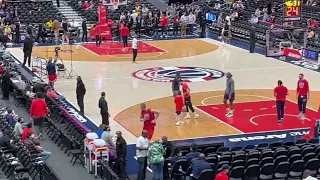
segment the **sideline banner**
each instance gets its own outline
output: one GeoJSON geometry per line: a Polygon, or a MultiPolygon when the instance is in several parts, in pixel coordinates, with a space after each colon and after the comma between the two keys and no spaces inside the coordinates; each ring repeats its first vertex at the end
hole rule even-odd
{"type": "Polygon", "coordinates": [[[289,48],[285,48],[284,51],[284,56],[286,56],[287,61],[289,57],[289,60],[300,60],[302,59],[302,55],[299,50],[289,48]]]}

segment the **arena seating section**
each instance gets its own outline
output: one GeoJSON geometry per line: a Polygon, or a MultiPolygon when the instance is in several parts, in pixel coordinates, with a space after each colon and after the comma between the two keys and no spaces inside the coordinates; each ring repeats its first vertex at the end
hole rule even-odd
{"type": "MultiPolygon", "coordinates": [[[[93,2],[95,6],[93,8],[86,10],[85,10],[79,5],[78,0],[70,0],[69,3],[69,5],[85,18],[92,23],[96,23],[97,19],[98,19],[97,14],[97,9],[99,2],[98,0],[94,0],[93,2]]],[[[114,10],[107,9],[107,13],[108,17],[109,18],[115,21],[120,19],[120,16],[122,12],[126,13],[128,12],[133,13],[131,12],[135,9],[136,1],[137,0],[132,0],[134,1],[128,1],[128,4],[126,5],[119,5],[118,9],[114,10]]],[[[154,10],[156,9],[153,5],[146,1],[139,1],[140,5],[148,7],[149,10],[154,10]]]]}
{"type": "MultiPolygon", "coordinates": [[[[247,0],[249,1],[244,1],[243,20],[237,20],[233,22],[231,27],[232,35],[233,39],[235,39],[246,42],[249,42],[249,38],[250,30],[254,25],[256,32],[256,36],[258,45],[265,46],[265,39],[266,31],[270,29],[271,25],[267,23],[261,22],[257,24],[252,24],[248,22],[252,15],[258,7],[266,7],[267,1],[260,1],[257,5],[254,0],[247,0]]],[[[318,21],[320,20],[319,12],[320,8],[319,6],[312,6],[302,5],[302,20],[300,25],[299,23],[299,27],[306,27],[307,19],[312,18],[318,21]]],[[[311,39],[308,42],[308,48],[313,48],[320,49],[320,44],[317,40],[311,39]]],[[[277,12],[276,19],[276,24],[281,24],[282,20],[283,12],[281,7],[277,12]]],[[[218,29],[215,23],[209,28],[216,33],[218,29]]],[[[273,2],[278,4],[282,4],[284,2],[280,0],[274,0],[273,2]]],[[[227,14],[230,11],[225,11],[227,14]]],[[[318,32],[320,31],[315,31],[318,32]]]]}
{"type": "MultiPolygon", "coordinates": [[[[308,143],[304,140],[299,140],[296,142],[278,142],[271,144],[250,145],[245,147],[235,147],[231,149],[227,147],[216,146],[212,147],[205,146],[196,150],[205,154],[206,154],[206,161],[211,164],[212,170],[208,170],[204,171],[199,179],[203,180],[214,179],[215,174],[221,171],[222,164],[227,164],[231,167],[229,175],[231,180],[256,180],[260,179],[264,180],[281,179],[301,179],[302,175],[305,170],[310,170],[313,175],[319,175],[320,160],[320,147],[318,143],[318,139],[311,139],[308,143]]],[[[174,179],[176,178],[190,176],[192,169],[189,162],[183,159],[184,160],[178,160],[172,169],[172,175],[174,179]]],[[[187,154],[190,148],[186,146],[183,148],[183,155],[187,154]]]]}
{"type": "Polygon", "coordinates": [[[9,11],[14,11],[14,8],[17,6],[20,14],[20,19],[21,23],[25,24],[30,23],[28,24],[37,23],[44,23],[48,20],[53,20],[58,17],[59,21],[61,21],[63,17],[59,11],[54,6],[52,1],[35,1],[31,2],[23,1],[10,1],[6,2],[8,12],[9,11]]]}

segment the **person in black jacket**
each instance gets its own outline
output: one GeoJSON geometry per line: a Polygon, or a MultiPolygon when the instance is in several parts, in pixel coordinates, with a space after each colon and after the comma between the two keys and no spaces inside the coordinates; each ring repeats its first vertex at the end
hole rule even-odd
{"type": "Polygon", "coordinates": [[[85,85],[84,84],[80,76],[78,76],[77,79],[77,85],[76,90],[77,102],[80,109],[80,114],[84,114],[84,98],[86,91],[85,85]]]}
{"type": "Polygon", "coordinates": [[[31,57],[33,46],[33,39],[29,36],[31,35],[26,35],[26,39],[24,41],[23,50],[24,54],[24,58],[23,65],[24,67],[28,59],[28,66],[31,67],[31,57]]]}
{"type": "Polygon", "coordinates": [[[105,92],[103,92],[102,91],[101,96],[99,100],[99,103],[100,113],[102,117],[102,124],[109,125],[109,118],[108,105],[105,99],[105,92]]]}
{"type": "Polygon", "coordinates": [[[250,31],[250,53],[254,53],[255,49],[256,38],[255,35],[255,29],[254,28],[256,27],[252,27],[252,29],[250,31]]]}
{"type": "Polygon", "coordinates": [[[43,43],[45,42],[44,33],[44,28],[42,23],[41,22],[38,26],[38,32],[36,40],[39,44],[39,42],[40,37],[43,43]]]}
{"type": "Polygon", "coordinates": [[[121,131],[117,131],[116,133],[117,137],[116,144],[116,152],[117,156],[115,162],[116,173],[119,177],[120,178],[126,179],[127,175],[126,174],[126,168],[127,150],[127,144],[125,140],[122,136],[122,132],[121,131]]]}
{"type": "Polygon", "coordinates": [[[3,98],[1,99],[8,100],[9,98],[9,93],[11,86],[11,81],[10,77],[11,79],[10,69],[8,68],[6,68],[4,74],[2,81],[2,82],[3,98]]]}
{"type": "Polygon", "coordinates": [[[84,19],[82,23],[82,32],[83,30],[82,38],[82,42],[87,42],[88,41],[87,37],[88,31],[87,33],[87,28],[86,19],[84,19]]]}
{"type": "Polygon", "coordinates": [[[20,41],[20,22],[16,22],[15,25],[15,43],[19,43],[20,41]]]}

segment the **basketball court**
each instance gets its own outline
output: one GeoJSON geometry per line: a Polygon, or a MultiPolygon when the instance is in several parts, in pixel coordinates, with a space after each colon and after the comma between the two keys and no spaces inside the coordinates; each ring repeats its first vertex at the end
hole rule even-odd
{"type": "MultiPolygon", "coordinates": [[[[59,54],[66,67],[70,69],[71,61],[74,69],[82,78],[87,89],[85,100],[85,110],[86,116],[99,125],[101,121],[98,105],[98,101],[100,97],[100,92],[105,91],[112,119],[110,123],[114,134],[117,129],[123,131],[124,136],[128,143],[135,143],[142,130],[142,125],[140,121],[140,113],[139,104],[145,101],[149,108],[159,110],[161,114],[154,134],[154,140],[164,135],[171,139],[184,139],[261,132],[296,129],[314,126],[319,105],[320,89],[319,76],[317,72],[301,68],[297,66],[258,54],[250,54],[241,48],[230,46],[223,48],[220,42],[210,39],[183,39],[180,40],[144,41],[139,44],[137,64],[131,64],[132,53],[130,49],[123,49],[121,42],[105,43],[98,47],[93,44],[87,44],[68,46],[61,46],[62,50],[59,54]],[[174,104],[171,89],[171,81],[177,72],[181,73],[183,79],[188,83],[192,93],[192,102],[200,116],[196,119],[192,118],[185,121],[183,126],[175,126],[174,104]],[[306,115],[306,120],[302,121],[297,118],[298,110],[295,95],[296,84],[299,73],[303,73],[310,84],[311,94],[306,115]],[[285,122],[281,125],[277,125],[276,109],[273,94],[273,89],[280,78],[290,90],[285,111],[285,122]],[[236,90],[235,111],[233,118],[225,118],[225,108],[222,103],[226,81],[225,72],[231,72],[235,81],[236,90]],[[72,55],[67,50],[73,50],[72,55]]],[[[75,91],[76,87],[76,79],[66,79],[60,76],[55,88],[73,104],[77,107],[75,91]]],[[[54,46],[48,47],[35,47],[33,51],[33,57],[40,57],[45,58],[54,56],[54,46]]],[[[17,47],[10,50],[18,59],[23,57],[22,50],[17,47]]]]}

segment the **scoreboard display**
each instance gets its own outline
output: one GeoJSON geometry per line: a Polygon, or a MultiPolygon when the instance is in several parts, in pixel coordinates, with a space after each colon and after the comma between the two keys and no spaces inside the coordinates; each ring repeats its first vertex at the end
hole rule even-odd
{"type": "Polygon", "coordinates": [[[284,0],[284,18],[283,16],[284,22],[290,22],[299,21],[301,20],[302,8],[302,1],[298,0],[284,0]]]}

